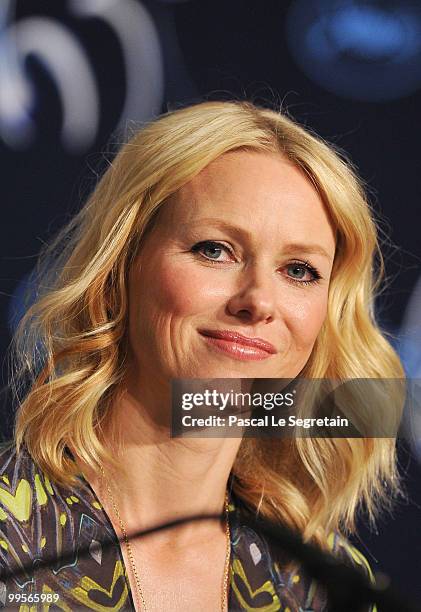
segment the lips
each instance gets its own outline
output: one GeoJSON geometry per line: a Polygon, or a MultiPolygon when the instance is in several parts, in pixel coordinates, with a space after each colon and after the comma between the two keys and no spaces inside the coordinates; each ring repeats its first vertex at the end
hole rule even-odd
{"type": "Polygon", "coordinates": [[[272,355],[277,353],[276,348],[270,343],[260,338],[252,338],[230,330],[200,330],[201,335],[218,348],[226,352],[239,359],[245,360],[256,359],[264,359],[272,355]]]}

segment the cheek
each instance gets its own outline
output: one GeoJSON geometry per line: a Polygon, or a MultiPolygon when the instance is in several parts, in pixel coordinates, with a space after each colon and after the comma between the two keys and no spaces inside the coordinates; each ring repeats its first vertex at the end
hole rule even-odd
{"type": "Polygon", "coordinates": [[[144,294],[148,315],[153,313],[158,317],[169,317],[173,318],[193,316],[206,311],[215,304],[221,292],[210,273],[195,266],[180,265],[177,261],[162,258],[157,265],[146,274],[140,276],[140,293],[144,294]]]}
{"type": "Polygon", "coordinates": [[[304,299],[287,302],[284,306],[284,320],[294,343],[297,349],[302,350],[307,350],[312,348],[325,319],[327,311],[327,292],[311,296],[310,295],[304,299]]]}

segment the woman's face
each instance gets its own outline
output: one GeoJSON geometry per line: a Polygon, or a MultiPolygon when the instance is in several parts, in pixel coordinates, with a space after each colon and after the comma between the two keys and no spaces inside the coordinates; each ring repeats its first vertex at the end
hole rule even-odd
{"type": "Polygon", "coordinates": [[[129,335],[137,382],[151,383],[173,378],[295,377],[306,364],[326,315],[329,282],[335,249],[334,233],[321,199],[302,171],[280,155],[241,151],[223,155],[182,188],[160,211],[156,224],[147,238],[131,269],[129,284],[129,335]]]}

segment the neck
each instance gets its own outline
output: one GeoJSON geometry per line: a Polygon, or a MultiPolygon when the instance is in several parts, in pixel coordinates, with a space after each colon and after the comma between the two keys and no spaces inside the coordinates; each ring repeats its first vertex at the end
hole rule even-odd
{"type": "MultiPolygon", "coordinates": [[[[117,432],[118,446],[110,449],[118,456],[121,469],[110,465],[103,465],[105,476],[128,532],[142,530],[192,516],[220,515],[224,508],[227,483],[241,439],[171,438],[167,427],[159,426],[146,416],[152,412],[145,409],[134,396],[126,392],[112,408],[113,422],[118,428],[117,432]]],[[[223,526],[217,521],[204,520],[187,522],[174,529],[164,529],[154,534],[154,540],[182,545],[193,537],[208,537],[223,526]]],[[[110,512],[110,504],[107,498],[107,489],[100,475],[85,468],[85,474],[107,511],[110,512]]]]}

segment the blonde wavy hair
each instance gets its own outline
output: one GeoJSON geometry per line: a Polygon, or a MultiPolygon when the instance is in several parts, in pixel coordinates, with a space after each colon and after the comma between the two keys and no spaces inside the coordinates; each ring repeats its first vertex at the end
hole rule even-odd
{"type": "MultiPolygon", "coordinates": [[[[284,114],[243,102],[205,102],[168,113],[151,122],[136,133],[113,160],[85,205],[40,256],[36,279],[39,294],[22,319],[14,339],[14,387],[19,400],[15,434],[17,447],[25,446],[36,463],[57,483],[73,485],[77,467],[68,449],[76,448],[81,459],[96,470],[102,461],[113,461],[100,435],[122,381],[127,350],[127,281],[129,268],[159,210],[166,200],[221,154],[240,149],[283,154],[305,172],[325,202],[338,237],[329,291],[328,313],[302,376],[309,378],[402,378],[403,372],[399,359],[377,326],[373,314],[373,302],[379,278],[375,278],[373,261],[378,254],[377,276],[383,271],[375,225],[364,192],[349,163],[329,146],[284,114]]],[[[309,438],[297,439],[243,439],[233,469],[233,492],[261,515],[277,520],[299,531],[305,538],[326,546],[330,531],[353,532],[358,508],[363,504],[371,520],[398,488],[394,438],[309,438]]]]}

